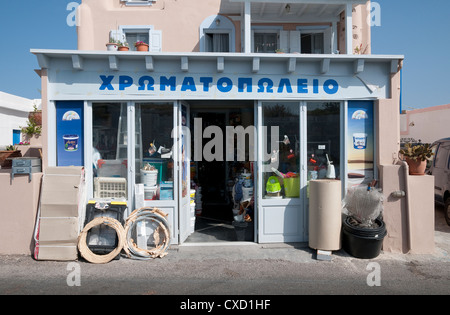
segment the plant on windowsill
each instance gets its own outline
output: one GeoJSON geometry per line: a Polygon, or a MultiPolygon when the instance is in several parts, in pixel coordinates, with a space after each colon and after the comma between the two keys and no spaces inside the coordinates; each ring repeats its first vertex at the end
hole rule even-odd
{"type": "Polygon", "coordinates": [[[138,52],[139,51],[149,51],[149,44],[146,43],[142,41],[137,41],[135,44],[135,46],[138,52]]]}
{"type": "Polygon", "coordinates": [[[118,43],[119,47],[118,46],[118,51],[129,51],[129,45],[126,41],[124,42],[119,41],[118,43]]]}
{"type": "Polygon", "coordinates": [[[414,145],[410,143],[406,143],[404,149],[399,150],[399,153],[408,164],[409,168],[409,175],[424,175],[426,169],[427,161],[431,160],[434,154],[429,144],[420,144],[414,145]]]}
{"type": "Polygon", "coordinates": [[[111,37],[110,36],[109,41],[106,45],[108,51],[117,51],[119,46],[118,43],[118,41],[111,37]]]}
{"type": "Polygon", "coordinates": [[[280,54],[284,54],[284,51],[281,49],[277,49],[276,48],[275,53],[280,54]]]}

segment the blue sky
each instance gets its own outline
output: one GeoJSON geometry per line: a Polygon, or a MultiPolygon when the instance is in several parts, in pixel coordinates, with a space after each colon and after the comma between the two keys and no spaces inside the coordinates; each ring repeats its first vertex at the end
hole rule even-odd
{"type": "MultiPolygon", "coordinates": [[[[413,1],[401,0],[378,0],[381,10],[381,25],[372,27],[372,54],[399,54],[405,56],[403,75],[403,109],[410,109],[441,105],[450,103],[450,83],[447,76],[450,71],[450,42],[449,38],[450,22],[448,15],[450,11],[450,0],[413,1]]],[[[66,6],[72,2],[81,2],[81,0],[25,0],[21,1],[0,1],[0,28],[2,32],[2,50],[0,54],[0,91],[28,98],[40,98],[40,79],[34,71],[38,66],[35,56],[30,53],[30,49],[77,49],[76,27],[69,27],[66,21],[69,12],[66,6]]]]}

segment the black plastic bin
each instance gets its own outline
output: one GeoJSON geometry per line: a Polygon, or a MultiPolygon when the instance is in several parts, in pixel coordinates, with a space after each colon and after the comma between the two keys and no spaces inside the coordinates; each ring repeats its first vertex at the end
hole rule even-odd
{"type": "Polygon", "coordinates": [[[352,226],[349,222],[350,218],[346,218],[343,222],[342,246],[345,251],[352,256],[363,259],[369,259],[376,258],[380,254],[382,247],[384,238],[387,234],[386,226],[380,218],[375,220],[379,227],[374,229],[363,228],[352,226]]]}

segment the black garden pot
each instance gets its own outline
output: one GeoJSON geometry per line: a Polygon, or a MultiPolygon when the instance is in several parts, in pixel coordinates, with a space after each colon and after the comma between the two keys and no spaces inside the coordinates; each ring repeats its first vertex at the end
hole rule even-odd
{"type": "Polygon", "coordinates": [[[343,222],[342,247],[347,253],[357,258],[368,259],[376,258],[380,254],[383,243],[383,240],[387,233],[386,226],[382,219],[379,218],[375,220],[379,227],[374,229],[357,227],[350,224],[349,222],[350,218],[348,216],[343,222]]]}

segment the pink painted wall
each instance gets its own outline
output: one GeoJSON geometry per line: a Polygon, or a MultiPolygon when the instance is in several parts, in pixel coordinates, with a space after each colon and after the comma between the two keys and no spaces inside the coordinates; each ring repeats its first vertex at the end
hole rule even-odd
{"type": "Polygon", "coordinates": [[[0,241],[0,254],[9,255],[15,255],[32,254],[34,242],[33,236],[37,213],[42,173],[34,173],[30,182],[28,175],[17,175],[11,180],[10,170],[0,170],[0,199],[2,202],[0,209],[0,241]]]}
{"type": "Polygon", "coordinates": [[[401,138],[407,140],[414,139],[418,142],[420,139],[422,143],[432,143],[437,140],[444,138],[450,137],[450,104],[443,105],[408,111],[404,114],[401,115],[401,138]]]}
{"type": "MultiPolygon", "coordinates": [[[[163,30],[163,44],[162,51],[167,52],[199,52],[199,26],[208,16],[220,14],[221,0],[173,0],[157,1],[151,6],[140,6],[136,7],[124,5],[122,1],[100,0],[83,0],[79,8],[80,24],[78,28],[78,50],[106,50],[106,44],[109,38],[109,32],[121,25],[153,25],[156,30],[163,30]]],[[[366,23],[369,12],[367,5],[358,5],[354,7],[353,18],[353,47],[362,45],[370,55],[370,26],[366,23]]],[[[233,21],[236,31],[236,52],[241,52],[241,27],[239,21],[233,21]]],[[[346,23],[339,23],[338,30],[339,37],[338,42],[345,42],[343,27],[346,23]]],[[[283,25],[284,29],[290,29],[292,25],[277,23],[277,25],[283,25]]],[[[341,54],[346,49],[340,48],[341,54]]],[[[296,25],[308,25],[299,23],[296,25]]]]}

